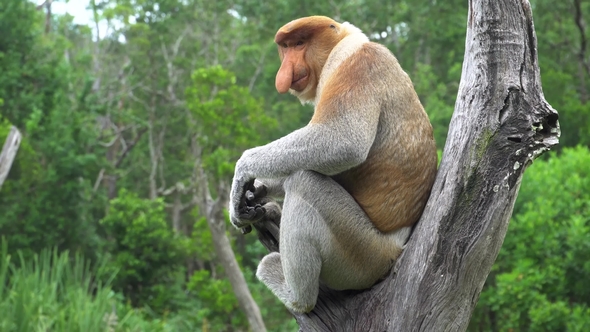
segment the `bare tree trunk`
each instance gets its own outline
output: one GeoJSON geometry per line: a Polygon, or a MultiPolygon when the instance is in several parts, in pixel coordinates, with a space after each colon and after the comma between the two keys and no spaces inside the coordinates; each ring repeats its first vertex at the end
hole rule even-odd
{"type": "Polygon", "coordinates": [[[217,258],[223,267],[238,301],[238,305],[247,318],[252,332],[262,332],[267,331],[258,306],[254,300],[248,288],[248,286],[238,263],[225,230],[225,219],[223,213],[223,209],[228,205],[228,186],[224,183],[219,183],[216,191],[217,195],[217,199],[212,198],[207,175],[202,165],[201,155],[202,151],[201,147],[198,143],[195,135],[191,139],[191,149],[195,160],[194,162],[193,177],[194,183],[200,184],[197,189],[193,193],[193,201],[199,203],[200,210],[204,215],[212,235],[215,253],[217,258]]]}
{"type": "Polygon", "coordinates": [[[266,330],[259,308],[251,295],[244,277],[240,269],[232,249],[228,238],[225,232],[225,222],[224,218],[218,218],[207,215],[207,221],[212,234],[213,241],[216,253],[224,268],[240,306],[247,317],[252,331],[261,332],[266,330]]]}
{"type": "Polygon", "coordinates": [[[172,206],[172,224],[175,234],[182,234],[181,219],[181,214],[183,210],[183,205],[181,199],[181,197],[182,193],[178,190],[177,189],[174,193],[174,202],[172,206]]]}
{"type": "Polygon", "coordinates": [[[16,127],[12,126],[0,153],[0,190],[3,183],[7,177],[20,145],[21,139],[21,134],[16,127]]]}
{"type": "Polygon", "coordinates": [[[579,69],[578,73],[580,82],[580,99],[584,105],[588,100],[588,94],[586,84],[586,75],[590,75],[590,66],[586,60],[587,39],[585,31],[586,31],[586,25],[584,21],[583,13],[581,4],[581,0],[574,0],[575,22],[580,34],[580,49],[578,55],[578,59],[579,69]]]}
{"type": "MultiPolygon", "coordinates": [[[[212,236],[215,252],[225,270],[227,276],[238,301],[239,306],[247,317],[251,329],[255,332],[264,332],[266,329],[258,306],[252,297],[247,285],[246,281],[236,259],[228,238],[225,232],[225,220],[223,216],[223,207],[227,205],[225,200],[220,198],[227,195],[226,193],[222,194],[223,190],[219,189],[220,196],[214,201],[209,194],[205,194],[206,200],[206,219],[210,229],[212,236]]],[[[219,186],[222,188],[227,186],[219,186]]]]}
{"type": "Polygon", "coordinates": [[[99,91],[101,84],[101,77],[100,72],[101,74],[100,51],[100,39],[99,18],[98,7],[95,0],[91,0],[90,3],[93,13],[93,17],[95,25],[96,35],[96,40],[94,44],[93,61],[93,70],[96,75],[95,79],[92,86],[92,91],[95,92],[99,91]]]}
{"type": "Polygon", "coordinates": [[[52,3],[53,0],[47,0],[45,3],[45,5],[47,9],[45,23],[45,32],[46,34],[50,32],[51,28],[52,15],[52,11],[51,7],[52,3]]]}
{"type": "Polygon", "coordinates": [[[462,77],[457,100],[442,160],[429,202],[402,255],[386,280],[363,292],[336,292],[322,289],[317,306],[309,315],[295,315],[302,331],[465,331],[482,288],[503,242],[524,169],[542,153],[558,143],[559,132],[558,115],[545,100],[543,95],[537,58],[537,49],[531,9],[528,0],[470,0],[465,55],[462,77]]]}

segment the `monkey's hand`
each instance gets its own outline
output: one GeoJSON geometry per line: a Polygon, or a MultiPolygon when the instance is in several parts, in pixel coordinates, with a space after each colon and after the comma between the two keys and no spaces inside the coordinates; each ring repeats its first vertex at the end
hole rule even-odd
{"type": "Polygon", "coordinates": [[[269,192],[269,188],[259,180],[255,180],[252,186],[249,186],[245,193],[246,205],[246,213],[253,215],[252,219],[248,218],[248,222],[251,222],[251,225],[241,228],[243,234],[247,234],[255,227],[259,240],[270,252],[279,252],[279,246],[280,231],[279,230],[282,211],[280,204],[275,201],[272,197],[268,196],[269,192]]]}
{"type": "Polygon", "coordinates": [[[231,223],[245,234],[251,231],[251,224],[260,220],[266,212],[260,203],[256,202],[258,197],[264,196],[265,189],[260,187],[257,189],[254,184],[255,180],[246,176],[243,176],[237,165],[236,167],[236,172],[234,177],[230,194],[230,204],[229,211],[231,223]]]}
{"type": "Polygon", "coordinates": [[[249,233],[252,229],[251,224],[259,222],[265,218],[280,221],[280,206],[277,205],[271,197],[267,196],[268,188],[261,182],[257,180],[246,181],[244,185],[240,186],[238,181],[234,180],[234,185],[230,199],[232,206],[230,206],[230,218],[233,225],[241,230],[243,234],[249,233]],[[233,189],[238,189],[241,188],[243,193],[238,196],[233,196],[233,189]],[[232,215],[231,208],[236,206],[237,202],[237,206],[236,213],[232,215]],[[233,199],[235,197],[240,197],[239,201],[233,199]],[[275,205],[278,206],[278,213],[276,210],[275,205]],[[267,211],[270,206],[271,211],[267,211]],[[272,202],[275,204],[267,205],[272,202]]]}

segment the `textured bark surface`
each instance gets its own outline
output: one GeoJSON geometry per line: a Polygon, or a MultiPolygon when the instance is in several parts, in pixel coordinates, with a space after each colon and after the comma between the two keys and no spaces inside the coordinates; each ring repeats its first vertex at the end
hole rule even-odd
{"type": "Polygon", "coordinates": [[[536,39],[530,6],[528,0],[470,0],[464,64],[458,96],[442,160],[429,202],[401,257],[387,279],[365,292],[336,292],[322,290],[317,306],[311,314],[295,316],[302,331],[462,331],[466,329],[482,288],[503,241],[524,170],[535,158],[558,142],[559,132],[558,115],[545,100],[542,92],[537,57],[536,39]]]}
{"type": "Polygon", "coordinates": [[[0,188],[8,175],[14,159],[19,148],[21,140],[21,135],[16,127],[12,126],[0,153],[0,188]]]}

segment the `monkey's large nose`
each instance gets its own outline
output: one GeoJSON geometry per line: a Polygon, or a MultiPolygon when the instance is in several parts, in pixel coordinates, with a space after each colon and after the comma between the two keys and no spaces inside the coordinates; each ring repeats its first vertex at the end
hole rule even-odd
{"type": "Polygon", "coordinates": [[[275,84],[277,91],[282,94],[287,92],[291,86],[293,78],[293,67],[291,63],[284,60],[277,74],[275,84]]]}

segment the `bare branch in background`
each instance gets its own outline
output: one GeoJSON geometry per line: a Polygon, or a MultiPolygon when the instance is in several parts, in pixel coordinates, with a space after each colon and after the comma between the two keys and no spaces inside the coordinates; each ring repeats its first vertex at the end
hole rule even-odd
{"type": "Polygon", "coordinates": [[[580,49],[578,55],[580,68],[579,72],[580,80],[580,97],[583,104],[588,100],[588,94],[586,84],[586,80],[585,76],[590,76],[590,65],[586,59],[587,55],[587,46],[586,25],[584,19],[582,15],[581,0],[574,0],[575,18],[575,22],[580,34],[580,49]]]}
{"type": "Polygon", "coordinates": [[[20,132],[15,126],[11,126],[9,133],[6,139],[2,149],[0,153],[0,190],[3,183],[7,177],[20,145],[22,137],[20,132]]]}

